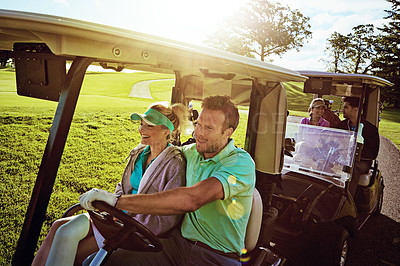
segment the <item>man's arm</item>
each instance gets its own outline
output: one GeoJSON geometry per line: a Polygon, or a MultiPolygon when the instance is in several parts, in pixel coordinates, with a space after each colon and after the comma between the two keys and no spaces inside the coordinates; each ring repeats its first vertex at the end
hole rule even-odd
{"type": "Polygon", "coordinates": [[[216,200],[223,199],[224,196],[223,187],[220,181],[213,176],[190,187],[181,187],[174,189],[153,194],[147,194],[125,195],[121,196],[117,201],[116,208],[136,213],[146,214],[169,215],[179,214],[194,211],[207,204],[216,200]]]}

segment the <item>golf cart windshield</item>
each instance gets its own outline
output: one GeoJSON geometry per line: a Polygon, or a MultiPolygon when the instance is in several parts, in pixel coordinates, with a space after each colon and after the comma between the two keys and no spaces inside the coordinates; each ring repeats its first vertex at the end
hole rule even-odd
{"type": "Polygon", "coordinates": [[[291,155],[285,155],[284,168],[286,170],[302,173],[306,173],[312,176],[332,183],[343,188],[350,176],[349,171],[351,168],[356,147],[356,140],[354,132],[330,128],[293,123],[287,123],[286,134],[286,138],[291,138],[295,140],[295,148],[291,155]]]}

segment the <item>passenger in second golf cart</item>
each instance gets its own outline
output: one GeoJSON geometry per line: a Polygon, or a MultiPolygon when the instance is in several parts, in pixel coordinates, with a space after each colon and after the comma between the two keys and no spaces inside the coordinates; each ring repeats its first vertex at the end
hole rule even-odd
{"type": "MultiPolygon", "coordinates": [[[[186,162],[179,148],[170,144],[170,134],[180,130],[184,131],[185,124],[189,125],[188,109],[181,104],[168,107],[158,104],[152,104],[145,114],[132,113],[131,119],[142,122],[138,130],[141,136],[141,143],[131,151],[127,159],[129,158],[120,183],[118,183],[114,195],[142,194],[160,192],[178,187],[185,186],[186,181],[185,176],[186,162]]],[[[44,265],[47,259],[47,265],[65,265],[74,263],[80,265],[91,254],[99,250],[103,245],[104,238],[90,220],[87,214],[59,219],[53,224],[47,236],[34,259],[33,265],[44,265]]],[[[151,230],[157,236],[164,237],[175,227],[181,223],[184,214],[163,216],[131,213],[127,213],[133,217],[151,230]]]]}
{"type": "Polygon", "coordinates": [[[330,127],[330,123],[322,117],[326,108],[325,101],[321,98],[316,98],[311,101],[308,111],[310,116],[309,118],[304,118],[301,120],[301,124],[316,125],[314,126],[330,127]]]}

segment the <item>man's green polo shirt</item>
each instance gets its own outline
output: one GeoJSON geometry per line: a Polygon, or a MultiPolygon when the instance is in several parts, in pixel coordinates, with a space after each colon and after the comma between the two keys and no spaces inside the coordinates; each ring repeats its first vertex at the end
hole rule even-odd
{"type": "Polygon", "coordinates": [[[251,209],[253,192],[255,184],[255,163],[247,152],[234,146],[234,141],[230,140],[226,147],[215,156],[209,159],[205,159],[201,154],[197,152],[195,144],[189,145],[182,148],[183,153],[187,161],[187,170],[186,174],[187,186],[191,186],[210,177],[215,177],[221,182],[224,192],[224,199],[215,201],[203,206],[194,212],[186,213],[181,228],[182,236],[190,240],[202,242],[215,249],[227,252],[234,252],[240,254],[244,246],[244,240],[248,221],[251,209]]]}

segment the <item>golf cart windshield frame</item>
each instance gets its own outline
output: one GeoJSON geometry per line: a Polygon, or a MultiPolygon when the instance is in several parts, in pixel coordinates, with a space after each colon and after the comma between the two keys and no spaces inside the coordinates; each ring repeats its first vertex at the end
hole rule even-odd
{"type": "Polygon", "coordinates": [[[330,128],[288,122],[286,130],[286,138],[290,138],[295,140],[295,150],[290,154],[285,155],[284,166],[285,170],[306,174],[333,184],[340,187],[344,188],[346,183],[350,177],[350,173],[353,163],[353,159],[356,149],[356,141],[355,132],[330,128]]]}

